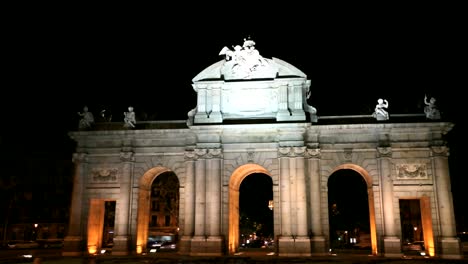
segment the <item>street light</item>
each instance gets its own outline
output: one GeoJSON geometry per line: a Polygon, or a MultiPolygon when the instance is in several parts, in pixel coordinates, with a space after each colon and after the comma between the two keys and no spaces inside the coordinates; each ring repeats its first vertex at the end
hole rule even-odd
{"type": "Polygon", "coordinates": [[[268,207],[270,210],[273,210],[274,204],[273,205],[273,200],[269,200],[268,207]]]}
{"type": "Polygon", "coordinates": [[[33,235],[32,237],[34,242],[35,241],[37,240],[37,234],[38,234],[37,230],[38,224],[36,223],[32,226],[34,226],[33,235]]]}

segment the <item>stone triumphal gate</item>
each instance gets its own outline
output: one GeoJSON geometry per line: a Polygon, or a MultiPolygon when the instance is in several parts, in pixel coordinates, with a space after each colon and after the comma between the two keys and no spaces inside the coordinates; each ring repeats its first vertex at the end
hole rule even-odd
{"type": "Polygon", "coordinates": [[[451,129],[453,124],[439,121],[404,122],[378,121],[356,124],[320,124],[317,120],[316,109],[307,104],[310,83],[305,74],[293,66],[277,58],[267,59],[260,56],[252,41],[248,40],[234,51],[225,48],[221,53],[226,58],[205,69],[193,79],[193,86],[197,94],[197,107],[189,112],[189,120],[177,129],[166,125],[163,129],[155,123],[137,124],[135,128],[108,126],[103,130],[99,128],[69,133],[78,144],[73,158],[75,165],[74,186],[68,235],[65,239],[64,255],[93,254],[105,246],[105,203],[115,202],[112,254],[137,254],[146,252],[151,223],[160,221],[150,213],[154,207],[152,185],[157,179],[168,173],[175,176],[178,182],[177,228],[169,232],[177,238],[177,249],[180,254],[195,255],[213,255],[234,254],[240,247],[239,208],[240,185],[247,176],[260,173],[271,177],[273,184],[273,216],[276,253],[281,256],[317,255],[326,254],[331,246],[330,231],[330,208],[328,204],[328,183],[331,176],[342,170],[353,171],[365,180],[369,213],[369,234],[372,253],[388,256],[402,255],[403,233],[400,202],[406,200],[416,201],[420,208],[420,220],[424,243],[429,255],[450,258],[461,258],[460,243],[456,236],[455,224],[448,165],[448,149],[443,138],[451,129]]]}

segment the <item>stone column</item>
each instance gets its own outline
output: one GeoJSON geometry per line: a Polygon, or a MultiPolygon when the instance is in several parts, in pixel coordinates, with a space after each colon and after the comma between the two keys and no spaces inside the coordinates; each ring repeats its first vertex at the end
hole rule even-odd
{"type": "Polygon", "coordinates": [[[288,88],[286,83],[283,83],[279,85],[278,90],[278,110],[277,115],[276,117],[277,121],[282,121],[289,120],[290,118],[290,114],[288,108],[288,88]]]}
{"type": "Polygon", "coordinates": [[[194,151],[185,151],[185,167],[186,171],[184,189],[184,216],[183,214],[184,224],[179,248],[179,252],[183,254],[188,254],[190,251],[190,241],[194,233],[195,206],[195,162],[196,156],[194,151]]]}
{"type": "Polygon", "coordinates": [[[312,236],[323,236],[323,232],[321,222],[321,186],[319,165],[320,149],[307,149],[309,157],[308,162],[308,169],[310,177],[311,216],[311,230],[312,236]]]}
{"type": "Polygon", "coordinates": [[[82,239],[83,241],[82,233],[83,229],[82,224],[82,206],[85,201],[83,201],[84,195],[84,187],[87,169],[87,153],[74,153],[72,160],[75,165],[74,168],[73,184],[72,197],[70,208],[70,215],[67,235],[64,240],[64,245],[62,255],[65,256],[80,256],[83,250],[82,247],[82,239]]]}
{"type": "Polygon", "coordinates": [[[207,149],[196,148],[195,151],[197,158],[195,162],[195,216],[194,235],[191,240],[190,249],[190,254],[195,255],[205,255],[207,251],[207,232],[209,231],[204,228],[207,226],[206,219],[206,163],[206,159],[207,149]]]}
{"type": "Polygon", "coordinates": [[[306,190],[306,183],[304,165],[304,156],[306,147],[295,147],[294,150],[297,156],[299,157],[295,157],[296,173],[295,171],[296,177],[296,201],[297,228],[296,233],[298,237],[308,237],[307,211],[306,190]]]}
{"type": "Polygon", "coordinates": [[[207,86],[205,85],[201,85],[197,84],[199,85],[194,85],[194,86],[197,91],[197,111],[194,117],[194,123],[205,123],[209,122],[207,105],[210,102],[207,102],[207,86]]]}
{"type": "Polygon", "coordinates": [[[122,171],[120,179],[120,192],[119,199],[117,202],[117,210],[115,231],[114,246],[112,250],[112,254],[117,255],[127,255],[129,251],[129,225],[132,213],[132,211],[130,208],[130,203],[132,195],[132,185],[134,161],[135,161],[134,157],[133,152],[129,151],[119,153],[122,163],[122,171]]]}
{"type": "Polygon", "coordinates": [[[437,201],[439,213],[441,233],[440,241],[441,245],[441,255],[445,258],[461,258],[463,254],[460,249],[460,242],[456,235],[456,227],[452,196],[448,162],[448,154],[449,156],[448,148],[444,146],[436,146],[431,148],[432,152],[433,170],[435,181],[437,196],[437,201]]]}
{"type": "Polygon", "coordinates": [[[215,149],[209,149],[208,155],[212,158],[207,160],[207,174],[206,183],[207,181],[206,190],[206,214],[207,218],[206,222],[207,226],[206,225],[207,235],[217,237],[220,235],[221,207],[221,162],[220,158],[221,154],[221,149],[217,148],[215,149]]]}
{"type": "Polygon", "coordinates": [[[195,224],[194,235],[200,237],[205,237],[205,229],[206,201],[206,197],[205,193],[206,189],[205,181],[206,175],[205,176],[206,166],[206,161],[204,157],[207,151],[206,149],[196,149],[195,151],[198,157],[195,163],[195,224]]]}
{"type": "Polygon", "coordinates": [[[289,166],[290,164],[288,156],[284,156],[289,153],[289,148],[279,148],[280,160],[280,197],[281,219],[281,237],[283,238],[292,236],[291,227],[291,219],[290,196],[290,173],[289,166]]]}
{"type": "Polygon", "coordinates": [[[281,235],[278,242],[278,247],[279,255],[284,256],[306,256],[310,255],[310,241],[307,235],[307,217],[306,194],[304,163],[303,155],[306,147],[279,147],[280,165],[280,191],[281,213],[281,235]]]}
{"type": "Polygon", "coordinates": [[[290,95],[291,100],[290,107],[294,111],[298,111],[302,110],[302,89],[301,85],[295,84],[290,84],[290,91],[291,97],[290,95]]]}
{"type": "Polygon", "coordinates": [[[313,149],[307,149],[308,163],[309,188],[311,208],[311,213],[310,217],[311,221],[310,229],[311,239],[311,248],[312,254],[320,255],[326,252],[325,243],[325,238],[323,234],[323,231],[321,219],[321,190],[320,167],[320,160],[321,156],[320,149],[317,148],[313,149]]]}
{"type": "Polygon", "coordinates": [[[198,87],[197,96],[198,94],[197,103],[197,111],[205,115],[206,111],[206,91],[207,93],[206,87],[200,87],[202,86],[198,87]]]}
{"type": "Polygon", "coordinates": [[[220,85],[216,85],[212,87],[211,88],[211,113],[209,114],[209,118],[211,123],[222,123],[223,117],[222,119],[221,108],[221,87],[220,85]]]}
{"type": "Polygon", "coordinates": [[[384,252],[385,256],[392,257],[401,256],[401,250],[400,239],[396,235],[395,217],[394,212],[393,189],[393,181],[391,173],[391,163],[392,151],[390,147],[378,147],[377,150],[379,155],[378,160],[379,164],[379,170],[380,176],[382,209],[384,225],[384,252]]]}
{"type": "Polygon", "coordinates": [[[216,148],[212,149],[209,149],[207,154],[206,183],[206,209],[205,232],[207,237],[206,244],[208,255],[221,255],[222,251],[223,241],[220,235],[221,213],[221,162],[222,152],[220,148],[216,148]]]}

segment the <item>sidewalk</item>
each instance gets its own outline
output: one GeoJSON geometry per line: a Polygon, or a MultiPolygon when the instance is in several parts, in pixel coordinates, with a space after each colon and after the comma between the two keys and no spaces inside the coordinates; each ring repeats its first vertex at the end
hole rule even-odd
{"type": "Polygon", "coordinates": [[[136,264],[140,263],[155,264],[167,264],[171,263],[184,264],[194,264],[198,263],[203,264],[215,264],[219,263],[232,264],[265,264],[269,263],[278,264],[301,264],[312,263],[316,264],[329,263],[334,263],[353,264],[360,263],[369,264],[382,263],[397,264],[426,263],[455,264],[468,263],[467,259],[451,260],[435,258],[414,257],[388,258],[376,256],[352,255],[348,254],[311,257],[284,257],[260,255],[204,257],[184,256],[173,253],[157,253],[152,255],[140,256],[109,256],[77,257],[66,257],[43,259],[38,258],[32,259],[24,259],[24,261],[13,260],[10,262],[1,262],[4,263],[13,263],[20,264],[24,263],[45,264],[136,264]]]}

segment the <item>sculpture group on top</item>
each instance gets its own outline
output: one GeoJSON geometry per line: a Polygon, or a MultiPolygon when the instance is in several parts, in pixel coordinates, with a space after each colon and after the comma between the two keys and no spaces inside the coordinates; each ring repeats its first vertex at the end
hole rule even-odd
{"type": "Polygon", "coordinates": [[[222,71],[226,79],[248,79],[252,78],[275,77],[270,74],[276,71],[267,59],[263,58],[255,47],[255,42],[250,39],[244,39],[244,42],[242,46],[238,45],[234,46],[232,50],[225,46],[220,52],[219,54],[225,57],[226,62],[222,71]],[[263,74],[267,73],[267,75],[263,74]]]}

